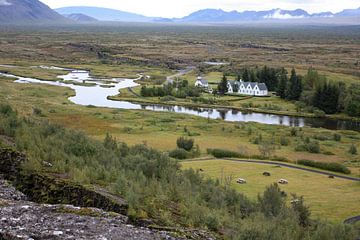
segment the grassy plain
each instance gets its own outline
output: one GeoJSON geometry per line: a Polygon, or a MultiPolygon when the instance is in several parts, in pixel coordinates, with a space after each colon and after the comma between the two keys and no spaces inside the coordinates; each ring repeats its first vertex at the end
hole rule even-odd
{"type": "Polygon", "coordinates": [[[265,187],[283,178],[289,181],[289,185],[281,185],[280,188],[288,194],[288,203],[291,199],[290,193],[295,193],[299,196],[304,196],[306,203],[310,208],[314,217],[324,218],[333,221],[341,222],[345,219],[360,214],[360,210],[358,206],[360,201],[360,183],[341,179],[330,179],[326,176],[314,173],[282,167],[263,165],[251,163],[246,163],[224,160],[205,160],[201,161],[185,161],[181,163],[184,169],[190,168],[203,170],[205,175],[209,177],[220,179],[224,185],[226,178],[231,178],[231,186],[238,191],[243,193],[252,198],[256,199],[258,195],[264,191],[265,187]],[[236,184],[236,178],[243,178],[247,180],[247,184],[236,184]],[[266,177],[261,174],[264,172],[270,172],[272,176],[266,177]]]}
{"type": "MultiPolygon", "coordinates": [[[[311,65],[332,80],[350,83],[360,83],[360,34],[359,27],[316,27],[308,28],[298,27],[290,29],[285,27],[264,28],[242,27],[201,27],[179,26],[175,29],[168,26],[134,26],[106,26],[100,29],[93,26],[29,29],[19,28],[1,29],[0,40],[0,64],[14,64],[20,68],[0,67],[0,71],[6,71],[14,74],[49,80],[53,80],[64,72],[30,67],[42,65],[89,69],[93,75],[101,77],[129,77],[134,78],[141,73],[151,76],[155,79],[164,79],[179,69],[190,65],[197,66],[206,61],[220,61],[231,62],[231,66],[209,67],[206,71],[206,77],[212,82],[220,81],[222,70],[268,65],[272,67],[296,68],[298,72],[304,74],[311,65]],[[263,48],[248,48],[247,43],[259,44],[263,48]],[[281,52],[276,48],[287,49],[281,52]]],[[[23,116],[31,116],[85,132],[96,139],[103,139],[106,133],[110,133],[119,140],[131,145],[143,143],[160,150],[167,151],[176,148],[176,139],[181,136],[191,136],[200,147],[202,156],[206,155],[206,148],[221,148],[249,154],[259,154],[259,146],[253,143],[260,136],[266,140],[275,140],[275,155],[294,161],[304,159],[332,162],[342,162],[352,169],[354,175],[358,175],[360,167],[360,155],[350,155],[348,151],[353,143],[360,149],[360,133],[351,131],[335,131],[318,128],[303,128],[298,136],[291,136],[291,128],[282,126],[265,125],[254,123],[232,123],[219,120],[210,120],[193,116],[173,113],[88,107],[75,105],[67,99],[76,93],[69,88],[35,84],[15,84],[12,79],[0,77],[0,102],[9,102],[23,116]],[[319,142],[321,151],[319,154],[295,151],[296,146],[301,143],[306,137],[319,142]],[[341,141],[332,140],[335,133],[341,134],[341,141]],[[280,138],[286,138],[289,144],[281,146],[280,142],[280,138]],[[34,108],[39,109],[41,114],[34,115],[34,108]],[[315,140],[320,136],[326,136],[326,140],[315,140]]],[[[217,161],[183,163],[184,167],[204,168],[209,177],[220,177],[222,169],[225,174],[235,174],[248,179],[249,184],[240,186],[233,183],[235,188],[254,198],[267,185],[281,176],[290,180],[290,185],[282,187],[289,193],[294,192],[304,195],[315,215],[325,217],[337,221],[360,213],[353,212],[359,200],[359,186],[348,181],[336,179],[330,180],[325,177],[288,169],[269,169],[265,166],[217,161]],[[261,174],[265,169],[273,173],[272,178],[263,178],[261,174]]],[[[276,105],[286,112],[295,112],[295,105],[275,97],[265,98],[240,99],[231,103],[235,108],[251,103],[260,107],[266,105],[276,105]]],[[[194,82],[198,72],[194,71],[184,76],[190,83],[194,82]]],[[[136,99],[135,95],[123,89],[121,97],[136,99]]],[[[225,100],[234,100],[229,95],[225,100]]]]}

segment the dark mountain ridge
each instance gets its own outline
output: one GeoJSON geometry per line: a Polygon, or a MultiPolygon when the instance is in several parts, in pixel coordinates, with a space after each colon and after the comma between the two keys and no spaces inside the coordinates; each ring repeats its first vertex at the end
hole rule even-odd
{"type": "Polygon", "coordinates": [[[0,0],[0,23],[14,23],[49,22],[64,22],[68,20],[41,2],[37,0],[0,0]]]}

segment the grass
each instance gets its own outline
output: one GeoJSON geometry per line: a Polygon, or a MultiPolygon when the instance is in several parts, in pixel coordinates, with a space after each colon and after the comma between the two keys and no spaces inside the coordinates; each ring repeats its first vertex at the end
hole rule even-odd
{"type": "Polygon", "coordinates": [[[283,178],[289,181],[289,185],[281,185],[281,189],[288,193],[290,200],[290,193],[294,193],[304,196],[306,202],[315,217],[328,219],[329,221],[341,222],[346,219],[360,214],[358,206],[360,199],[360,183],[341,179],[330,179],[326,176],[322,175],[289,168],[247,163],[236,162],[225,160],[206,160],[202,161],[185,161],[181,163],[183,168],[203,169],[206,176],[213,178],[217,178],[223,181],[227,177],[232,177],[231,186],[235,188],[237,191],[241,192],[254,199],[256,198],[258,194],[263,192],[266,186],[283,178]],[[236,178],[243,178],[247,180],[247,184],[240,185],[236,183],[236,178]],[[271,177],[263,177],[262,172],[271,172],[271,177]]]}

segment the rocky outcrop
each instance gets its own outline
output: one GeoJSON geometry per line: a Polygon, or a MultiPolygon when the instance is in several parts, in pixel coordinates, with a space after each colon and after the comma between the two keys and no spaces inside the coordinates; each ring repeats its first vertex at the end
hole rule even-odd
{"type": "Polygon", "coordinates": [[[145,228],[139,228],[127,223],[127,217],[120,214],[106,212],[100,209],[75,207],[71,205],[59,205],[39,204],[25,200],[26,198],[24,194],[18,191],[5,180],[0,179],[0,239],[10,240],[25,239],[107,239],[175,239],[164,231],[156,231],[145,228]]]}
{"type": "Polygon", "coordinates": [[[137,226],[130,224],[126,215],[127,205],[125,201],[119,197],[115,196],[100,188],[88,188],[48,174],[35,172],[30,173],[22,170],[21,165],[26,158],[24,155],[10,149],[0,149],[0,185],[0,239],[10,240],[29,239],[123,239],[215,239],[212,234],[205,231],[195,229],[169,228],[158,226],[151,226],[152,221],[135,223],[137,226]]]}
{"type": "Polygon", "coordinates": [[[69,204],[82,207],[93,207],[126,215],[128,206],[124,200],[105,191],[99,188],[87,188],[81,185],[62,179],[55,178],[48,174],[36,172],[30,173],[21,170],[21,164],[25,161],[26,157],[24,155],[10,149],[0,149],[0,173],[4,174],[5,179],[12,181],[15,187],[26,195],[30,201],[52,204],[69,204]]]}

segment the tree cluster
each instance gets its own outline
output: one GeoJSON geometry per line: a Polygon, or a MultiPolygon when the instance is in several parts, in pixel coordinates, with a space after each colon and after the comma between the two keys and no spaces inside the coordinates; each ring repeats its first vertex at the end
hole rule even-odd
{"type": "Polygon", "coordinates": [[[202,91],[198,88],[194,86],[190,86],[186,80],[182,80],[184,81],[179,81],[171,83],[165,84],[162,86],[155,87],[157,86],[149,87],[145,86],[145,85],[141,87],[140,95],[143,97],[158,97],[171,96],[179,98],[194,97],[199,97],[201,92],[202,91]]]}

